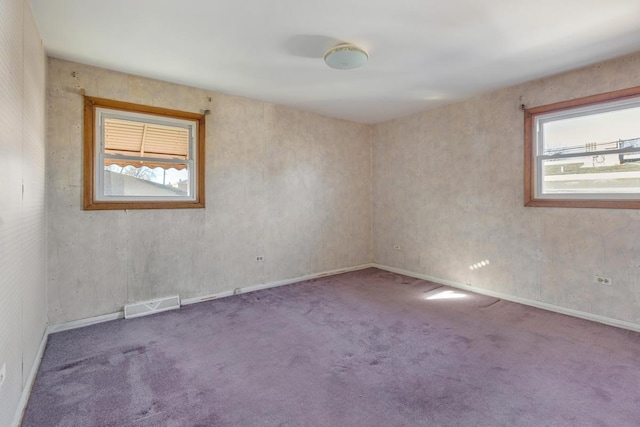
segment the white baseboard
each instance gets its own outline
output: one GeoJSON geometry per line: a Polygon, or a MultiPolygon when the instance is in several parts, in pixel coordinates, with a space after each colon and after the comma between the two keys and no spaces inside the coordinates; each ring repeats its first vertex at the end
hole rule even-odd
{"type": "Polygon", "coordinates": [[[235,290],[226,291],[199,297],[182,299],[181,304],[186,305],[217,299],[234,295],[235,294],[241,294],[291,284],[322,277],[351,272],[373,267],[373,264],[361,264],[361,265],[339,269],[308,275],[262,284],[238,288],[235,290]]]}
{"type": "MultiPolygon", "coordinates": [[[[362,264],[360,265],[297,277],[274,282],[244,287],[222,292],[197,297],[182,299],[180,305],[188,305],[234,295],[244,293],[286,285],[312,279],[366,269],[375,266],[372,264],[362,264]]],[[[117,312],[71,321],[49,326],[46,333],[49,334],[78,328],[92,325],[108,321],[120,319],[124,318],[124,311],[117,312]]]]}
{"type": "Polygon", "coordinates": [[[92,325],[108,321],[120,319],[124,318],[124,311],[118,311],[118,312],[96,316],[88,318],[82,319],[66,322],[60,324],[49,326],[47,329],[47,334],[59,332],[78,328],[92,325]]]}
{"type": "Polygon", "coordinates": [[[464,290],[497,298],[550,311],[575,317],[593,321],[604,324],[634,331],[640,332],[640,325],[630,322],[572,309],[539,301],[485,289],[479,288],[456,282],[427,275],[374,263],[370,266],[388,271],[453,287],[464,290]]]}
{"type": "Polygon", "coordinates": [[[23,388],[21,396],[11,426],[14,427],[20,427],[24,413],[26,409],[33,385],[35,381],[46,346],[48,338],[48,332],[46,328],[43,333],[43,336],[34,360],[28,375],[27,380],[23,388]]]}

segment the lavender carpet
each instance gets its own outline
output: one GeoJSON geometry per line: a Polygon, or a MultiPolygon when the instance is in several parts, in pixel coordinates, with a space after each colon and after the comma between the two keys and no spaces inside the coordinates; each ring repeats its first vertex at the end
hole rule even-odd
{"type": "Polygon", "coordinates": [[[188,306],[178,310],[138,319],[114,321],[51,335],[24,418],[23,426],[510,426],[640,426],[640,334],[492,298],[443,288],[436,284],[374,269],[359,271],[188,306]]]}

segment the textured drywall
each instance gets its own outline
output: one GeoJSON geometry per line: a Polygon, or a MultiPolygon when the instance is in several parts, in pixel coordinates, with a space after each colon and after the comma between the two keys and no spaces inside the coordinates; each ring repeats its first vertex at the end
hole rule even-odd
{"type": "Polygon", "coordinates": [[[371,142],[370,127],[245,99],[223,95],[50,58],[48,74],[47,186],[48,198],[49,319],[52,324],[119,311],[127,303],[175,294],[188,298],[371,262],[371,142]],[[181,210],[82,211],[81,207],[82,175],[82,128],[83,100],[80,89],[92,96],[194,112],[210,109],[206,124],[206,209],[181,210]],[[264,256],[264,262],[256,262],[256,256],[264,256]]]}
{"type": "Polygon", "coordinates": [[[24,26],[24,62],[23,93],[23,116],[22,177],[23,187],[21,219],[22,223],[21,236],[21,267],[25,274],[20,284],[23,294],[22,298],[23,322],[23,382],[24,386],[39,347],[47,321],[46,298],[46,215],[45,192],[45,162],[46,104],[46,56],[29,3],[25,1],[24,26]]]}
{"type": "Polygon", "coordinates": [[[0,165],[2,180],[0,187],[0,366],[6,363],[6,379],[0,391],[0,427],[9,426],[12,421],[46,327],[46,234],[44,181],[45,177],[45,55],[28,0],[3,0],[0,4],[0,165]]]}
{"type": "Polygon", "coordinates": [[[378,263],[460,283],[595,314],[640,324],[640,210],[627,210],[544,208],[528,208],[523,205],[523,115],[520,104],[532,107],[584,96],[640,85],[640,53],[582,69],[490,93],[424,113],[374,126],[372,137],[373,142],[374,258],[378,263]],[[614,287],[597,286],[591,282],[595,273],[613,278],[614,287]],[[489,259],[489,265],[473,270],[469,266],[489,259]],[[400,244],[400,250],[393,250],[394,243],[400,244]]]}

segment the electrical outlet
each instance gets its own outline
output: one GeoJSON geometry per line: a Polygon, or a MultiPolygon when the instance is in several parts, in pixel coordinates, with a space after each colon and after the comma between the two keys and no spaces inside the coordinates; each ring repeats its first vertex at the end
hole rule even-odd
{"type": "Polygon", "coordinates": [[[613,284],[612,279],[607,277],[597,275],[593,275],[593,283],[597,285],[612,286],[613,284]]]}
{"type": "Polygon", "coordinates": [[[264,260],[264,256],[257,256],[256,259],[257,262],[263,262],[264,260]]]}
{"type": "Polygon", "coordinates": [[[241,294],[242,290],[241,292],[241,288],[235,288],[233,291],[233,295],[237,295],[241,294]]]}
{"type": "Polygon", "coordinates": [[[1,389],[6,378],[6,363],[3,363],[2,368],[0,368],[0,389],[1,389]]]}
{"type": "Polygon", "coordinates": [[[393,249],[399,251],[401,250],[401,248],[400,244],[397,244],[397,243],[393,245],[393,249]]]}

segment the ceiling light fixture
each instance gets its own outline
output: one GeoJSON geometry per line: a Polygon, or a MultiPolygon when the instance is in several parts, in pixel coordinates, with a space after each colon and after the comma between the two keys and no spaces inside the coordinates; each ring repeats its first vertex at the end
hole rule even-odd
{"type": "Polygon", "coordinates": [[[328,50],[324,56],[325,63],[331,68],[340,69],[351,69],[363,66],[368,61],[368,54],[363,49],[351,44],[340,44],[328,50]]]}

